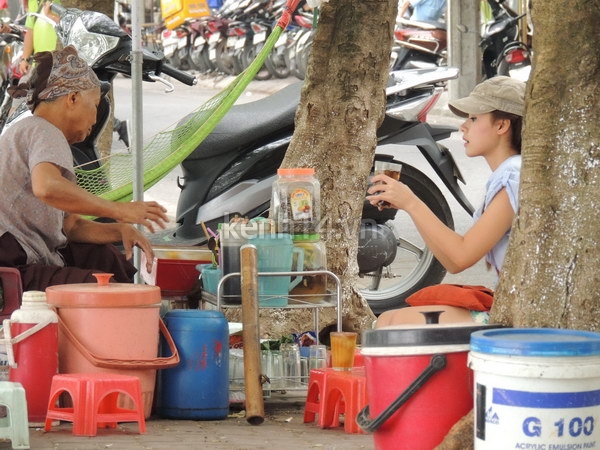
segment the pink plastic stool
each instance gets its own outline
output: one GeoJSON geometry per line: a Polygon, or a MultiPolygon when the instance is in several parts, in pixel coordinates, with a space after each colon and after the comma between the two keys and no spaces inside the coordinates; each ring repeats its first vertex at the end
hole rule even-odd
{"type": "Polygon", "coordinates": [[[53,377],[51,388],[48,410],[45,423],[45,431],[50,431],[53,419],[73,422],[73,434],[79,436],[96,436],[98,427],[115,428],[118,422],[138,422],[139,434],[145,433],[145,421],[141,390],[141,385],[139,377],[106,373],[88,373],[86,374],[58,374],[53,377]],[[126,409],[118,406],[118,397],[121,392],[131,398],[135,409],[126,409]],[[57,407],[58,396],[66,391],[71,397],[73,407],[57,407]]]}
{"type": "Polygon", "coordinates": [[[339,371],[331,369],[325,369],[325,387],[321,399],[322,423],[323,428],[339,426],[340,422],[339,417],[344,414],[344,431],[347,433],[365,433],[356,422],[356,417],[361,410],[368,404],[365,372],[363,367],[356,367],[347,371],[339,371]]]}

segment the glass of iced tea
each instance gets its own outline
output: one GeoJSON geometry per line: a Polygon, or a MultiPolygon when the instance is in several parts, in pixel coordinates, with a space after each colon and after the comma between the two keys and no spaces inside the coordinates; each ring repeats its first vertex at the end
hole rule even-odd
{"type": "MultiPolygon", "coordinates": [[[[399,182],[401,171],[402,166],[401,164],[385,161],[375,161],[374,166],[374,175],[383,174],[390,177],[399,182]]],[[[380,201],[378,204],[379,207],[388,207],[391,205],[385,201],[380,201]]]]}
{"type": "Polygon", "coordinates": [[[331,352],[331,362],[333,370],[349,370],[353,367],[357,336],[357,332],[330,332],[331,352]]]}

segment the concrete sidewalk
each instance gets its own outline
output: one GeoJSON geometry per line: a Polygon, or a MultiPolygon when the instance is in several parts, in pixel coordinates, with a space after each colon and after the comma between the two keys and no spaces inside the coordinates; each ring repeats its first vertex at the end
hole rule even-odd
{"type": "MultiPolygon", "coordinates": [[[[100,429],[96,437],[78,437],[71,434],[71,423],[62,423],[48,432],[35,428],[30,429],[30,449],[76,449],[81,450],[104,449],[124,450],[135,449],[217,449],[222,450],[271,449],[295,450],[300,449],[347,450],[374,448],[372,435],[364,434],[345,434],[342,427],[331,429],[321,429],[314,423],[303,424],[304,397],[291,397],[265,402],[265,421],[260,425],[254,426],[247,423],[243,410],[232,408],[228,419],[214,421],[168,420],[153,418],[146,421],[146,434],[139,435],[137,423],[118,424],[117,429],[100,429]]],[[[0,442],[0,448],[11,448],[9,441],[0,442]]]]}

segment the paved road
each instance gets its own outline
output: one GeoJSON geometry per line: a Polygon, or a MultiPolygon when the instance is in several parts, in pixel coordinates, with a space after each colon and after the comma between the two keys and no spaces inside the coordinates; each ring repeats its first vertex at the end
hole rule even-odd
{"type": "MultiPolygon", "coordinates": [[[[228,84],[231,78],[202,78],[197,86],[191,87],[175,82],[175,91],[167,94],[160,83],[144,83],[143,112],[145,141],[158,132],[167,128],[194,110],[228,84]]],[[[472,204],[477,205],[483,199],[485,184],[490,172],[488,166],[482,158],[469,159],[465,156],[460,133],[455,133],[442,143],[450,149],[466,180],[465,192],[472,204]]],[[[145,193],[146,198],[157,200],[167,207],[169,216],[175,217],[178,195],[177,178],[180,174],[180,169],[176,168],[155,186],[145,193]]],[[[384,146],[378,151],[397,156],[403,161],[420,169],[432,179],[437,181],[437,177],[416,148],[401,146],[384,146]]],[[[458,275],[448,275],[445,281],[451,283],[492,285],[494,278],[493,274],[487,270],[484,263],[480,263],[458,275]]],[[[253,81],[238,102],[253,101],[268,95],[297,80],[292,78],[283,80],[253,81]]],[[[119,118],[129,118],[131,109],[131,80],[126,78],[116,78],[115,83],[116,113],[119,118]]],[[[440,187],[448,199],[454,216],[456,231],[464,233],[471,224],[471,218],[458,204],[441,184],[440,187]]],[[[449,114],[443,98],[429,116],[430,123],[459,126],[460,121],[449,114]]]]}

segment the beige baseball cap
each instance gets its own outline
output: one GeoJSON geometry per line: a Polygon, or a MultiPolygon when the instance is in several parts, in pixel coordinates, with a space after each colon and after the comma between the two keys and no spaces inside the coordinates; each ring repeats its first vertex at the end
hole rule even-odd
{"type": "Polygon", "coordinates": [[[462,117],[467,117],[470,115],[483,114],[498,110],[520,116],[524,116],[525,98],[525,83],[506,76],[497,76],[486,80],[476,86],[468,97],[450,101],[448,105],[451,111],[455,114],[462,117]]]}

